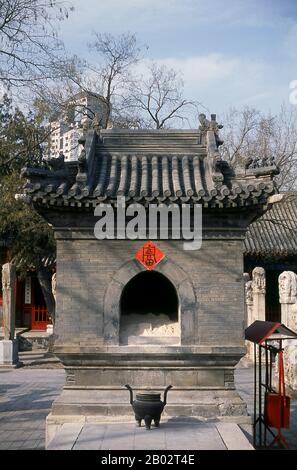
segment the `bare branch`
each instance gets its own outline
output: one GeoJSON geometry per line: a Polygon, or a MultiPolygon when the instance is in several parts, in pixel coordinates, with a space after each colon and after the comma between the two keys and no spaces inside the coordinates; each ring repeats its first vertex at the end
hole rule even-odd
{"type": "Polygon", "coordinates": [[[183,83],[178,72],[172,69],[169,69],[163,65],[152,63],[149,67],[145,79],[142,77],[134,81],[129,91],[129,97],[127,100],[127,106],[134,109],[148,113],[152,125],[158,129],[164,128],[168,121],[183,121],[186,117],[187,108],[194,104],[182,97],[183,83]],[[185,114],[177,114],[182,108],[185,114]]]}
{"type": "Polygon", "coordinates": [[[240,110],[232,109],[224,116],[224,134],[223,132],[224,144],[222,147],[222,156],[234,165],[238,159],[248,159],[257,157],[266,158],[273,157],[280,168],[280,173],[277,178],[277,182],[280,189],[285,190],[296,189],[297,185],[297,111],[291,107],[282,106],[281,110],[277,115],[265,114],[255,109],[246,107],[240,110]]]}
{"type": "Polygon", "coordinates": [[[28,85],[28,83],[44,79],[44,75],[48,76],[51,69],[52,63],[56,62],[59,53],[63,51],[63,44],[58,38],[57,34],[56,23],[68,17],[69,13],[73,8],[69,1],[47,0],[4,0],[0,2],[0,42],[1,46],[0,55],[0,80],[5,87],[28,85]]]}

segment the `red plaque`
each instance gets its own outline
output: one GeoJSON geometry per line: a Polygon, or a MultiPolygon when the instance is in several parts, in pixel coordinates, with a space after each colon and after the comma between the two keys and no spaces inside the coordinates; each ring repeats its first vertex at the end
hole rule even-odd
{"type": "Polygon", "coordinates": [[[148,270],[152,270],[164,257],[165,256],[163,252],[151,241],[147,241],[143,246],[135,255],[135,258],[143,264],[148,270]]]}

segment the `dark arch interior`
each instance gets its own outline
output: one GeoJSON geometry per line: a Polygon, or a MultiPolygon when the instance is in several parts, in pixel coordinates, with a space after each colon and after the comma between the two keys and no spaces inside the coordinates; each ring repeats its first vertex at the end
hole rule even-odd
{"type": "Polygon", "coordinates": [[[121,315],[154,313],[155,314],[167,314],[172,321],[178,321],[178,297],[174,286],[165,276],[157,272],[151,271],[147,271],[138,274],[127,283],[123,290],[121,298],[121,315]]]}

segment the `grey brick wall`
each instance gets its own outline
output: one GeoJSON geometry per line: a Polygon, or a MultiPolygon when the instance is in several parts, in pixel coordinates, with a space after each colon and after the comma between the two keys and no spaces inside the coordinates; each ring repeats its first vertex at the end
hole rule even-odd
{"type": "MultiPolygon", "coordinates": [[[[103,345],[103,325],[104,297],[108,287],[119,268],[132,258],[145,241],[72,239],[57,239],[57,303],[56,322],[57,344],[77,344],[103,345]]],[[[218,346],[243,346],[243,329],[244,311],[243,300],[243,242],[239,240],[204,240],[201,249],[197,251],[184,251],[182,241],[156,241],[157,246],[165,253],[168,262],[167,269],[171,262],[180,267],[187,275],[193,286],[197,302],[195,310],[195,332],[196,344],[218,346]]]]}

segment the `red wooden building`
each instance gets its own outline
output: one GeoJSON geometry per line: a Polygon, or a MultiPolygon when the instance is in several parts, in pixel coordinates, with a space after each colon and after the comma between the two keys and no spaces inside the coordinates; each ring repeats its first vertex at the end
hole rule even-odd
{"type": "MultiPolygon", "coordinates": [[[[16,328],[26,328],[34,330],[46,330],[47,324],[49,323],[48,312],[42,291],[35,272],[29,270],[25,278],[18,277],[16,289],[16,328]]],[[[8,243],[4,238],[0,242],[0,269],[7,260],[8,243]]],[[[2,282],[0,282],[0,325],[2,325],[2,282]]]]}

